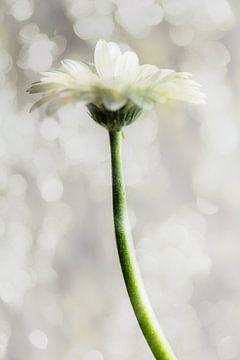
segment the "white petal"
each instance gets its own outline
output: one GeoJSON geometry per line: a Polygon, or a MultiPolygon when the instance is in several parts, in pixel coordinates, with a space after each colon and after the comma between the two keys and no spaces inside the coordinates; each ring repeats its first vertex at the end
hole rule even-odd
{"type": "Polygon", "coordinates": [[[134,52],[128,51],[122,55],[118,57],[115,64],[114,75],[114,76],[119,78],[121,80],[131,83],[136,77],[137,71],[138,73],[139,62],[138,57],[134,52]]]}
{"type": "Polygon", "coordinates": [[[65,75],[64,73],[66,79],[72,83],[73,81],[77,81],[77,83],[82,85],[90,83],[92,78],[95,76],[88,66],[83,63],[78,62],[70,60],[64,60],[61,62],[66,72],[65,75]]]}
{"type": "Polygon", "coordinates": [[[150,87],[154,86],[163,81],[167,80],[168,77],[175,73],[175,71],[167,69],[160,69],[156,66],[147,64],[140,66],[135,80],[136,84],[136,86],[143,87],[150,87]]]}
{"type": "Polygon", "coordinates": [[[158,67],[153,65],[146,64],[144,65],[139,66],[138,71],[136,78],[136,81],[139,81],[146,80],[154,74],[159,71],[159,69],[158,67]]]}
{"type": "Polygon", "coordinates": [[[167,81],[171,78],[175,76],[176,72],[173,70],[166,69],[162,69],[160,70],[154,74],[152,76],[149,80],[150,81],[154,84],[161,83],[167,81]]]}
{"type": "Polygon", "coordinates": [[[108,46],[111,58],[113,63],[116,61],[117,57],[121,55],[121,51],[119,47],[116,43],[112,42],[108,42],[108,46]]]}
{"type": "Polygon", "coordinates": [[[152,99],[151,96],[147,96],[143,94],[135,92],[129,94],[129,97],[132,101],[134,103],[140,108],[144,109],[145,110],[150,110],[153,106],[156,101],[154,100],[156,99],[152,99]]]}
{"type": "Polygon", "coordinates": [[[170,75],[175,74],[177,73],[173,70],[169,69],[161,69],[161,79],[163,79],[170,75]]]}
{"type": "Polygon", "coordinates": [[[67,72],[73,76],[78,76],[79,73],[87,72],[87,73],[91,72],[91,71],[88,66],[83,63],[67,59],[66,59],[61,62],[61,63],[63,67],[67,72]]]}
{"type": "Polygon", "coordinates": [[[200,85],[196,82],[189,79],[189,77],[192,75],[188,73],[179,73],[175,72],[173,75],[167,76],[160,81],[155,88],[155,89],[159,95],[167,98],[168,99],[174,99],[188,102],[193,103],[205,103],[205,96],[200,90],[200,85]]]}
{"type": "Polygon", "coordinates": [[[120,49],[117,44],[111,42],[109,43],[103,40],[99,40],[96,45],[95,50],[94,59],[97,72],[100,78],[106,78],[113,77],[114,64],[117,58],[121,53],[120,49]]]}
{"type": "Polygon", "coordinates": [[[45,83],[54,83],[63,84],[67,84],[71,78],[70,75],[64,72],[58,71],[54,72],[42,72],[41,75],[43,76],[40,80],[45,83]]]}

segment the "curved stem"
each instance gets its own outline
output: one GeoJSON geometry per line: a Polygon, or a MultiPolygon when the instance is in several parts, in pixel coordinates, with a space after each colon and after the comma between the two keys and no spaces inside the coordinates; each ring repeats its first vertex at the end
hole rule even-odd
{"type": "Polygon", "coordinates": [[[169,345],[156,319],[146,294],[139,270],[131,237],[131,233],[128,222],[126,198],[121,156],[121,148],[122,136],[121,131],[113,131],[109,132],[110,138],[112,170],[113,211],[114,219],[115,233],[119,257],[123,275],[130,300],[132,304],[136,317],[147,342],[156,360],[177,360],[169,345]]]}

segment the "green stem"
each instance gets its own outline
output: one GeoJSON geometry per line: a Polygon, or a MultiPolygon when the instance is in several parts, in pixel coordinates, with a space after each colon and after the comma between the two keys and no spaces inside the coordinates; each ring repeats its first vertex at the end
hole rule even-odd
{"type": "Polygon", "coordinates": [[[109,131],[110,138],[112,169],[113,213],[114,217],[115,233],[119,257],[123,275],[130,300],[132,304],[136,317],[147,342],[156,360],[177,360],[169,345],[156,319],[146,294],[135,255],[131,234],[128,221],[125,188],[123,174],[121,155],[121,148],[122,136],[121,131],[109,131]]]}

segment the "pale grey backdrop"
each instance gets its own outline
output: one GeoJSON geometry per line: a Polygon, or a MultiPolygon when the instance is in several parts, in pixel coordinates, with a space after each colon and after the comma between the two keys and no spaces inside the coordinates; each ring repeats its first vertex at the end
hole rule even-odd
{"type": "Polygon", "coordinates": [[[237,1],[211,0],[1,0],[0,5],[0,360],[147,360],[152,358],[137,325],[128,301],[121,276],[114,242],[111,207],[109,148],[107,133],[89,118],[83,106],[68,106],[52,117],[47,117],[43,111],[27,114],[34,99],[24,92],[31,82],[39,78],[39,72],[59,66],[60,60],[66,58],[92,60],[94,45],[99,38],[116,41],[124,48],[133,48],[138,54],[142,62],[156,64],[161,67],[192,72],[196,80],[203,84],[203,90],[207,95],[207,105],[196,106],[174,102],[157,107],[126,129],[124,145],[124,164],[131,222],[139,260],[148,292],[158,317],[180,360],[238,360],[240,356],[240,254],[239,249],[240,209],[239,95],[240,91],[239,10],[237,1]]]}

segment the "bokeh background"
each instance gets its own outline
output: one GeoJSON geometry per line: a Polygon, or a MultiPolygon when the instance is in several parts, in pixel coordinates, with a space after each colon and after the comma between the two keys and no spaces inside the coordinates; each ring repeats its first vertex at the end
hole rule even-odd
{"type": "Polygon", "coordinates": [[[48,118],[42,110],[29,114],[29,108],[36,99],[25,93],[31,82],[39,79],[39,72],[58,67],[62,58],[92,60],[95,43],[100,38],[119,42],[123,49],[132,48],[138,53],[142,63],[152,63],[162,67],[191,72],[207,94],[207,104],[198,106],[174,102],[162,105],[145,114],[125,131],[124,152],[124,164],[131,223],[139,261],[148,293],[161,324],[180,360],[238,360],[240,356],[240,253],[239,249],[240,209],[239,97],[240,93],[239,1],[220,0],[0,0],[0,360],[147,360],[152,358],[138,327],[128,300],[121,275],[115,248],[111,208],[111,186],[109,148],[107,132],[90,119],[83,105],[67,106],[48,118]]]}

